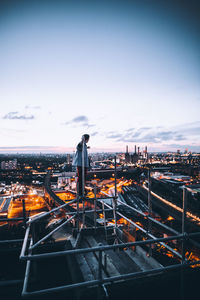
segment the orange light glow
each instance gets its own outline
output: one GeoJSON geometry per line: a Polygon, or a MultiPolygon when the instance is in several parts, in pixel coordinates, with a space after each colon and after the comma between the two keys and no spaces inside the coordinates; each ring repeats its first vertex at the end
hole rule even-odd
{"type": "Polygon", "coordinates": [[[65,191],[61,192],[55,192],[55,193],[60,199],[64,201],[68,201],[72,200],[76,198],[76,195],[68,191],[65,191]]]}
{"type": "Polygon", "coordinates": [[[17,198],[19,199],[13,200],[11,202],[8,211],[8,218],[13,218],[22,217],[23,215],[23,211],[22,198],[26,199],[25,200],[25,205],[26,211],[28,216],[31,216],[39,212],[41,212],[45,210],[47,210],[46,204],[43,198],[37,195],[28,195],[28,196],[17,198]]]}
{"type": "Polygon", "coordinates": [[[166,219],[169,221],[173,220],[175,219],[171,216],[170,216],[166,219]]]}

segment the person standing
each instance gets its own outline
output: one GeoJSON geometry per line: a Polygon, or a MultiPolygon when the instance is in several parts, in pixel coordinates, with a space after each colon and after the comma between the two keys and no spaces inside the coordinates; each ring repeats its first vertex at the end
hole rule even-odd
{"type": "Polygon", "coordinates": [[[89,165],[89,161],[87,149],[87,144],[89,140],[89,136],[88,134],[84,134],[82,137],[81,142],[80,141],[76,148],[76,152],[73,160],[72,165],[76,167],[77,168],[77,172],[78,180],[77,182],[78,186],[77,191],[80,197],[85,195],[85,182],[89,165]]]}

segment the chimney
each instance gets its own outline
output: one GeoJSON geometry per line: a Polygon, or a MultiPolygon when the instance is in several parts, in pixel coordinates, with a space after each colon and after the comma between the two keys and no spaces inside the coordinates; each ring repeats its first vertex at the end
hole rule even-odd
{"type": "Polygon", "coordinates": [[[140,147],[138,147],[138,157],[140,154],[140,147]]]}
{"type": "Polygon", "coordinates": [[[136,153],[136,144],[135,146],[135,155],[136,153]]]}
{"type": "Polygon", "coordinates": [[[128,153],[128,144],[126,147],[126,153],[128,153]]]}

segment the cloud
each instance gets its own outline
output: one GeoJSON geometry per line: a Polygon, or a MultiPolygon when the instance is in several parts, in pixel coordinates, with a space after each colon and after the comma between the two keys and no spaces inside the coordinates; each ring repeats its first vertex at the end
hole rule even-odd
{"type": "Polygon", "coordinates": [[[90,128],[95,126],[94,124],[90,124],[89,121],[88,117],[84,115],[80,115],[76,117],[71,120],[64,123],[66,125],[72,125],[74,127],[80,126],[90,128]]]}
{"type": "Polygon", "coordinates": [[[99,133],[97,131],[92,133],[91,132],[91,136],[95,136],[99,133]]]}
{"type": "Polygon", "coordinates": [[[2,119],[17,120],[30,120],[35,119],[35,116],[33,115],[20,114],[20,113],[16,111],[14,112],[10,112],[3,116],[2,119]]]}
{"type": "Polygon", "coordinates": [[[123,134],[115,133],[117,134],[114,133],[112,134],[110,134],[106,136],[107,138],[114,139],[123,138],[123,134]]]}
{"type": "Polygon", "coordinates": [[[128,129],[121,133],[112,131],[113,132],[109,132],[106,134],[106,138],[113,139],[117,142],[127,142],[134,143],[138,142],[143,143],[161,143],[167,141],[182,141],[186,139],[186,136],[181,133],[174,130],[164,130],[163,126],[158,129],[159,128],[150,127],[143,127],[136,129],[132,128],[128,129]]]}
{"type": "Polygon", "coordinates": [[[26,104],[25,109],[40,109],[41,107],[42,106],[37,106],[27,105],[26,104]]]}
{"type": "Polygon", "coordinates": [[[136,129],[134,128],[130,128],[125,130],[126,132],[130,132],[136,129]]]}
{"type": "Polygon", "coordinates": [[[200,121],[197,121],[195,122],[182,124],[178,126],[177,125],[174,129],[180,133],[184,133],[185,135],[200,136],[200,121]]]}
{"type": "Polygon", "coordinates": [[[88,122],[88,118],[86,116],[82,115],[80,116],[78,116],[71,120],[73,121],[70,122],[74,122],[76,123],[79,122],[77,123],[82,122],[86,122],[87,123],[88,122]]]}

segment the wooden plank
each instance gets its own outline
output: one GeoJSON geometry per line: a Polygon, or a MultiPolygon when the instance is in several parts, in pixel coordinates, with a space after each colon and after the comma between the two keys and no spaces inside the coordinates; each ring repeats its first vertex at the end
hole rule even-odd
{"type": "MultiPolygon", "coordinates": [[[[107,253],[106,252],[107,256],[107,267],[105,271],[105,269],[103,270],[107,273],[108,277],[116,276],[120,275],[119,271],[117,269],[112,262],[112,261],[107,253]]],[[[89,236],[88,235],[87,240],[89,243],[91,247],[95,247],[99,245],[97,241],[95,240],[93,236],[89,236]]]]}
{"type": "Polygon", "coordinates": [[[86,260],[83,254],[78,254],[74,257],[76,257],[78,265],[79,265],[82,275],[84,279],[84,281],[87,281],[94,280],[94,277],[86,260]]]}
{"type": "Polygon", "coordinates": [[[134,260],[133,260],[127,255],[126,254],[124,250],[119,250],[117,253],[119,257],[126,267],[126,273],[130,273],[140,271],[140,269],[137,264],[136,264],[134,260]]]}
{"type": "Polygon", "coordinates": [[[138,266],[141,271],[144,271],[148,269],[144,264],[140,257],[139,258],[138,254],[129,249],[126,249],[125,252],[138,266]]]}
{"type": "MultiPolygon", "coordinates": [[[[127,267],[121,259],[118,254],[117,255],[118,250],[114,251],[115,250],[107,250],[106,253],[108,253],[110,259],[112,263],[118,271],[121,274],[125,274],[129,273],[129,270],[128,272],[127,267]]],[[[101,237],[97,236],[96,238],[99,243],[100,241],[103,245],[107,245],[107,243],[102,237],[101,235],[101,237]]]]}
{"type": "MultiPolygon", "coordinates": [[[[89,252],[91,253],[86,253],[84,254],[85,260],[86,260],[91,271],[95,279],[98,279],[98,261],[94,254],[95,253],[89,252]]],[[[86,248],[88,247],[86,242],[84,241],[83,240],[82,245],[85,249],[86,248]]],[[[106,278],[107,277],[104,271],[102,269],[102,274],[103,278],[106,278]]]]}

